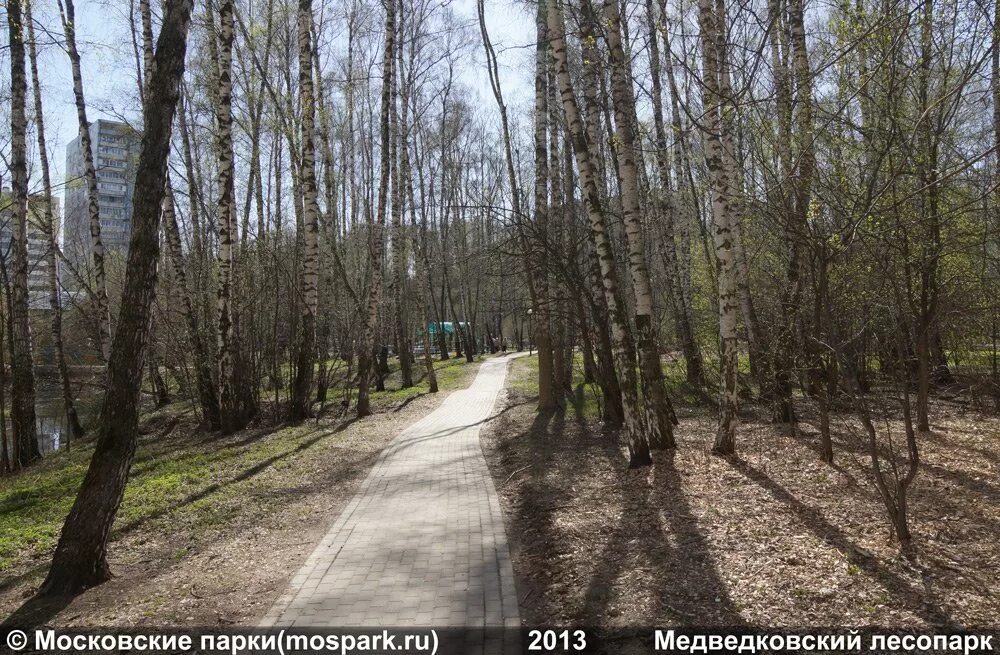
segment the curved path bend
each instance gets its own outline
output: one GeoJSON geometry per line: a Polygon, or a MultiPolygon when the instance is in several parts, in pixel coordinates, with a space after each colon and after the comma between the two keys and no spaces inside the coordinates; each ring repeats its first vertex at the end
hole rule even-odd
{"type": "Polygon", "coordinates": [[[408,627],[519,627],[518,606],[510,557],[500,505],[479,441],[480,428],[491,417],[513,355],[484,361],[471,387],[450,394],[436,410],[399,433],[385,448],[359,490],[262,621],[265,626],[408,627]]]}

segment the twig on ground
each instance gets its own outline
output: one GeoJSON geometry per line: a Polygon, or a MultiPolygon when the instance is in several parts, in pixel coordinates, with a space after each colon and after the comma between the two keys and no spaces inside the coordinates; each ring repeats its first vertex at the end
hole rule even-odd
{"type": "Polygon", "coordinates": [[[530,463],[529,465],[517,469],[511,473],[508,477],[500,486],[505,486],[515,475],[531,467],[530,463]]]}

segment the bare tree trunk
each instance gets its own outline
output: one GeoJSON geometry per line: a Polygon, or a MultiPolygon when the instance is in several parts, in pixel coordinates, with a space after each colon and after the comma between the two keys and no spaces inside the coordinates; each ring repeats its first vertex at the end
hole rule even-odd
{"type": "Polygon", "coordinates": [[[346,62],[345,101],[346,121],[347,127],[344,147],[347,151],[347,169],[349,173],[348,183],[345,187],[345,194],[350,193],[350,216],[349,227],[352,231],[358,227],[358,219],[356,179],[355,171],[356,165],[355,126],[354,114],[355,96],[354,70],[356,31],[356,24],[357,20],[355,8],[353,4],[348,13],[347,21],[348,25],[346,62]]]}
{"type": "Polygon", "coordinates": [[[52,313],[51,329],[55,362],[60,381],[68,428],[66,447],[70,447],[70,442],[84,437],[84,429],[80,423],[74,400],[66,359],[62,331],[62,308],[60,298],[56,252],[58,248],[57,236],[58,230],[53,209],[52,190],[45,130],[43,105],[38,73],[36,44],[31,0],[26,0],[24,6],[28,37],[29,55],[32,79],[36,133],[38,144],[38,155],[42,171],[44,224],[48,245],[45,257],[50,309],[52,313]]]}
{"type": "MultiPolygon", "coordinates": [[[[992,32],[991,55],[991,92],[993,108],[994,166],[993,192],[991,196],[992,204],[991,216],[994,221],[994,225],[1000,225],[1000,28],[1000,0],[994,0],[993,14],[994,28],[992,32]]],[[[996,310],[994,307],[991,319],[991,340],[992,344],[991,363],[991,378],[993,387],[994,413],[1000,413],[1000,362],[998,362],[998,330],[996,310]]]]}
{"type": "MultiPolygon", "coordinates": [[[[7,416],[6,400],[7,376],[6,347],[8,335],[6,329],[7,317],[4,308],[6,304],[6,298],[0,298],[0,416],[7,416]]],[[[7,420],[0,420],[0,468],[5,475],[17,468],[17,454],[16,441],[8,446],[7,420]]],[[[5,289],[0,285],[0,297],[5,289]]],[[[996,359],[994,347],[994,362],[996,359]]]]}
{"type": "MultiPolygon", "coordinates": [[[[819,379],[817,399],[820,423],[820,460],[832,465],[834,461],[834,452],[830,424],[830,400],[836,392],[837,382],[835,363],[831,357],[823,352],[823,340],[832,328],[833,320],[830,305],[828,273],[829,263],[828,251],[825,247],[821,247],[815,266],[818,270],[814,303],[813,336],[810,348],[819,379]]],[[[826,342],[831,342],[827,337],[826,342]]]]}
{"type": "Polygon", "coordinates": [[[787,16],[783,13],[781,0],[770,0],[769,5],[772,27],[772,60],[776,69],[775,80],[779,133],[776,140],[781,164],[781,183],[790,187],[791,193],[778,192],[779,210],[784,217],[783,228],[789,255],[785,287],[782,293],[782,322],[773,346],[775,366],[775,422],[796,423],[792,389],[793,370],[800,351],[807,349],[802,339],[798,338],[803,288],[803,252],[808,242],[808,217],[815,160],[813,143],[812,96],[812,79],[806,46],[802,0],[788,0],[787,16]],[[789,65],[794,72],[795,90],[794,106],[798,109],[796,128],[793,133],[793,104],[790,85],[789,65]],[[787,21],[788,45],[784,41],[784,25],[787,21]],[[791,48],[790,63],[785,53],[790,44],[791,48]],[[793,156],[790,146],[794,143],[798,146],[793,156]]]}
{"type": "Polygon", "coordinates": [[[11,413],[17,450],[15,464],[19,469],[41,458],[37,440],[37,431],[35,415],[35,387],[29,319],[27,228],[28,224],[28,181],[26,132],[27,128],[26,105],[27,84],[25,71],[24,22],[19,1],[7,2],[8,17],[11,95],[11,136],[10,155],[12,218],[11,247],[13,254],[13,277],[11,293],[11,387],[12,404],[11,413]]]}
{"type": "Polygon", "coordinates": [[[416,280],[416,294],[420,312],[424,367],[430,393],[437,393],[439,389],[432,353],[432,341],[430,333],[431,318],[430,305],[434,297],[429,274],[430,266],[427,248],[427,227],[424,222],[418,223],[417,208],[409,150],[411,134],[409,124],[409,115],[410,93],[412,83],[414,50],[411,45],[410,58],[410,73],[402,87],[402,112],[399,126],[400,134],[400,148],[401,182],[404,186],[411,216],[411,244],[414,254],[414,265],[416,280]]]}
{"type": "Polygon", "coordinates": [[[218,160],[218,192],[217,215],[218,249],[217,257],[219,273],[217,294],[220,410],[220,421],[223,432],[230,433],[243,428],[250,418],[238,379],[241,374],[238,370],[239,346],[234,326],[233,289],[235,278],[235,211],[234,162],[232,132],[232,53],[234,34],[234,11],[233,0],[221,0],[219,7],[219,33],[217,53],[218,84],[216,88],[216,145],[218,160]]]}
{"type": "Polygon", "coordinates": [[[533,337],[538,352],[539,390],[538,410],[545,411],[553,409],[556,405],[553,374],[554,359],[550,330],[550,303],[547,264],[548,258],[548,238],[549,198],[548,187],[549,167],[547,147],[548,97],[547,83],[546,22],[544,3],[540,3],[536,23],[537,44],[535,70],[534,143],[535,176],[534,181],[534,224],[531,229],[532,237],[530,243],[533,262],[529,264],[535,283],[528,288],[533,291],[532,306],[534,332],[533,337]]]}
{"type": "Polygon", "coordinates": [[[165,240],[175,279],[180,289],[183,314],[187,325],[188,337],[192,347],[195,371],[196,386],[200,405],[205,419],[212,430],[221,429],[221,422],[218,394],[212,374],[213,357],[206,346],[199,323],[198,314],[188,285],[186,268],[182,252],[181,239],[174,206],[172,190],[168,173],[166,180],[166,186],[163,203],[163,217],[165,240]]]}
{"type": "Polygon", "coordinates": [[[560,152],[560,146],[565,129],[554,72],[548,67],[549,144],[548,150],[549,160],[550,198],[548,216],[548,230],[546,251],[556,264],[548,267],[549,325],[549,336],[552,353],[552,381],[556,405],[563,406],[565,391],[571,389],[569,373],[571,353],[567,353],[567,319],[569,315],[566,304],[566,289],[564,277],[558,274],[558,270],[566,260],[566,227],[567,219],[566,192],[567,184],[563,176],[563,159],[560,152]]]}
{"type": "MultiPolygon", "coordinates": [[[[624,412],[620,381],[616,370],[607,299],[604,292],[599,258],[591,238],[588,248],[584,266],[587,273],[593,320],[597,329],[596,350],[596,360],[602,381],[601,385],[604,401],[602,418],[611,425],[622,425],[624,421],[624,412]]],[[[599,197],[605,201],[605,170],[600,153],[601,135],[601,120],[596,75],[603,65],[597,46],[596,28],[598,21],[590,1],[582,4],[581,37],[581,52],[583,60],[591,65],[584,66],[581,88],[586,109],[585,130],[590,147],[594,149],[593,163],[599,197]]],[[[571,135],[566,139],[573,141],[571,135]]]]}
{"type": "Polygon", "coordinates": [[[788,259],[780,306],[781,314],[773,345],[774,357],[774,392],[768,400],[774,402],[773,417],[774,422],[794,424],[795,416],[792,394],[792,372],[797,352],[795,334],[802,288],[802,249],[806,239],[805,228],[794,205],[795,163],[792,152],[794,140],[792,125],[793,107],[786,27],[789,22],[783,0],[768,0],[768,11],[771,57],[774,79],[777,132],[775,142],[778,164],[778,180],[769,191],[776,213],[780,218],[788,259]]]}
{"type": "Polygon", "coordinates": [[[316,356],[316,315],[318,307],[319,249],[319,211],[315,170],[315,149],[314,142],[315,108],[312,71],[313,64],[312,39],[312,0],[299,0],[298,11],[299,88],[301,110],[301,162],[300,181],[303,197],[303,228],[304,234],[300,284],[302,302],[296,375],[290,400],[289,417],[291,421],[299,421],[311,415],[310,401],[316,356]]]}
{"type": "Polygon", "coordinates": [[[327,212],[319,214],[326,221],[319,227],[326,241],[331,265],[322,265],[323,248],[319,249],[321,259],[319,285],[331,289],[325,302],[320,304],[319,317],[323,320],[318,327],[318,338],[317,351],[320,359],[316,390],[316,400],[321,403],[321,409],[327,398],[329,383],[331,340],[336,319],[336,311],[340,304],[340,290],[337,286],[337,275],[343,282],[343,286],[352,302],[352,307],[358,308],[357,298],[348,280],[338,250],[341,216],[338,212],[338,196],[334,158],[331,140],[333,133],[329,107],[323,81],[319,52],[321,29],[317,30],[314,25],[313,69],[315,77],[315,92],[319,121],[320,144],[323,161],[323,182],[327,212]]]}
{"type": "Polygon", "coordinates": [[[168,405],[171,401],[169,390],[160,370],[159,358],[155,350],[156,343],[155,330],[155,323],[151,317],[150,322],[149,333],[147,340],[147,351],[146,356],[147,362],[153,394],[156,400],[156,407],[160,408],[168,405]]]}
{"type": "MultiPolygon", "coordinates": [[[[404,113],[407,109],[405,96],[397,103],[395,98],[400,98],[402,84],[402,44],[397,52],[398,68],[394,81],[394,100],[391,104],[390,117],[390,151],[392,187],[391,208],[393,290],[394,294],[394,327],[401,382],[401,388],[413,387],[412,364],[412,346],[409,334],[407,279],[406,269],[408,260],[408,240],[404,234],[403,215],[404,194],[402,189],[399,152],[401,136],[400,121],[398,104],[402,104],[404,113]]],[[[398,17],[397,38],[401,44],[404,40],[403,33],[403,24],[404,14],[401,10],[398,17]]]]}
{"type": "Polygon", "coordinates": [[[650,446],[654,448],[675,448],[673,429],[676,419],[666,391],[660,358],[656,327],[653,323],[653,297],[642,229],[642,212],[639,200],[639,178],[637,164],[637,145],[634,131],[635,115],[635,98],[621,37],[621,20],[617,0],[604,0],[604,14],[606,25],[605,34],[609,49],[615,117],[615,141],[622,181],[622,196],[623,218],[629,251],[629,267],[635,299],[635,320],[642,385],[647,416],[645,422],[650,446]]]}
{"type": "Polygon", "coordinates": [[[549,42],[569,131],[572,137],[585,205],[590,225],[591,235],[600,265],[601,274],[607,305],[615,358],[621,375],[621,390],[624,422],[630,458],[630,467],[648,466],[652,462],[644,426],[644,416],[639,404],[634,363],[634,350],[625,317],[624,304],[621,297],[605,216],[595,174],[594,164],[570,78],[564,31],[564,21],[559,0],[549,0],[547,15],[549,42]]]}
{"type": "Polygon", "coordinates": [[[733,181],[724,153],[725,125],[721,115],[722,99],[720,92],[721,63],[719,43],[724,40],[724,26],[720,24],[712,0],[699,0],[699,21],[701,33],[703,61],[703,92],[705,112],[704,124],[706,132],[708,166],[711,178],[713,223],[718,274],[718,297],[720,341],[720,403],[718,427],[713,453],[727,455],[735,452],[735,432],[737,416],[737,374],[738,370],[737,349],[737,319],[739,304],[737,296],[735,238],[733,223],[739,219],[734,216],[731,193],[733,181]]]}
{"type": "MultiPolygon", "coordinates": [[[[194,254],[196,262],[200,266],[205,254],[199,208],[202,203],[199,194],[200,186],[191,145],[191,141],[187,124],[182,82],[182,93],[177,112],[177,119],[182,145],[182,152],[185,169],[185,178],[189,195],[189,215],[191,223],[191,248],[194,254]]],[[[197,274],[192,289],[195,297],[199,297],[200,286],[197,274]]]]}
{"type": "Polygon", "coordinates": [[[414,232],[413,244],[416,262],[415,267],[418,280],[417,300],[421,307],[423,352],[424,365],[430,393],[437,393],[439,389],[434,366],[433,357],[431,351],[432,346],[429,328],[430,324],[430,317],[428,308],[432,292],[427,272],[429,267],[426,251],[426,235],[422,234],[419,242],[414,232]]]}
{"type": "Polygon", "coordinates": [[[375,347],[378,313],[382,293],[383,273],[384,233],[390,175],[389,120],[394,88],[393,80],[394,70],[396,0],[387,0],[386,5],[385,32],[383,58],[383,81],[381,97],[380,132],[380,149],[381,165],[376,216],[370,223],[371,232],[369,236],[369,259],[371,270],[368,305],[364,318],[361,346],[359,350],[357,416],[364,417],[371,413],[369,391],[373,354],[375,347]]]}
{"type": "MultiPolygon", "coordinates": [[[[560,393],[555,382],[555,359],[549,327],[550,323],[544,318],[548,300],[545,296],[548,286],[542,278],[546,274],[543,268],[547,244],[544,244],[548,202],[544,180],[547,176],[548,165],[545,159],[545,113],[547,98],[544,94],[547,77],[546,31],[544,7],[540,6],[536,20],[536,61],[534,125],[535,153],[535,226],[527,226],[516,172],[507,110],[502,92],[496,54],[486,27],[484,1],[478,0],[477,4],[480,30],[487,58],[487,68],[490,82],[500,113],[504,154],[515,224],[522,247],[525,275],[533,313],[536,317],[538,327],[534,336],[539,353],[539,410],[548,410],[556,405],[555,394],[560,393]]],[[[554,130],[552,137],[557,138],[554,130]]]]}
{"type": "Polygon", "coordinates": [[[936,104],[930,96],[931,72],[933,53],[934,0],[922,0],[920,24],[920,51],[918,81],[918,93],[920,114],[917,142],[922,155],[917,158],[920,187],[919,199],[922,229],[926,230],[921,239],[920,272],[920,297],[918,307],[916,343],[917,371],[916,430],[923,432],[929,431],[929,402],[931,363],[931,341],[937,319],[938,291],[938,273],[941,245],[940,223],[938,213],[939,198],[938,169],[938,138],[935,132],[937,115],[936,104]]]}
{"type": "Polygon", "coordinates": [[[140,81],[143,91],[142,95],[143,99],[148,91],[148,85],[150,81],[151,70],[154,59],[154,53],[152,23],[151,9],[149,0],[139,0],[140,12],[142,26],[143,48],[143,76],[140,81]]]}
{"type": "Polygon", "coordinates": [[[144,131],[137,170],[133,226],[119,326],[109,359],[107,388],[95,450],[82,485],[65,523],[47,576],[40,593],[48,595],[73,594],[107,580],[110,576],[106,555],[108,537],[122,498],[135,451],[143,365],[159,258],[159,222],[165,186],[171,127],[179,95],[179,83],[183,73],[192,0],[167,0],[144,108],[144,131]]]}
{"type": "Polygon", "coordinates": [[[81,59],[77,49],[75,9],[73,0],[65,0],[65,9],[62,0],[58,0],[66,41],[67,52],[70,58],[79,130],[79,145],[84,166],[84,182],[87,187],[88,210],[91,239],[92,260],[94,267],[94,294],[97,304],[96,309],[102,358],[107,362],[111,340],[111,324],[104,261],[104,248],[101,236],[101,227],[98,200],[97,178],[84,93],[81,68],[81,59]]]}

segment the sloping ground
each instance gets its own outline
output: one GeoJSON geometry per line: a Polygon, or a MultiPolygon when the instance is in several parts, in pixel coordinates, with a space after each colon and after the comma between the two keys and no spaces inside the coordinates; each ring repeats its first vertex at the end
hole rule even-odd
{"type": "MultiPolygon", "coordinates": [[[[31,604],[18,614],[57,625],[94,626],[256,624],[365,477],[384,445],[402,428],[435,408],[451,391],[467,386],[479,367],[454,359],[438,363],[441,394],[429,395],[423,382],[408,390],[391,390],[373,395],[373,416],[357,421],[327,417],[295,427],[259,426],[225,437],[199,431],[188,408],[174,404],[144,419],[138,452],[108,554],[116,579],[78,596],[68,607],[31,604]]],[[[0,617],[7,617],[26,602],[43,578],[62,523],[93,450],[85,445],[49,457],[25,473],[0,481],[0,617]]]]}
{"type": "Polygon", "coordinates": [[[910,507],[917,557],[908,562],[888,540],[888,523],[845,417],[834,421],[837,467],[831,468],[817,461],[818,436],[807,415],[799,438],[784,436],[777,427],[746,417],[737,432],[740,460],[732,462],[708,455],[715,430],[709,408],[682,407],[676,454],[656,453],[654,467],[631,472],[613,434],[603,433],[587,402],[571,404],[564,415],[538,415],[535,410],[532,361],[514,362],[505,411],[485,434],[485,449],[506,516],[523,620],[529,625],[568,624],[597,628],[624,652],[641,647],[647,633],[634,628],[646,626],[864,626],[997,625],[1000,610],[1000,466],[1000,421],[992,416],[961,414],[943,402],[933,406],[932,434],[919,437],[924,463],[911,489],[910,507]]]}

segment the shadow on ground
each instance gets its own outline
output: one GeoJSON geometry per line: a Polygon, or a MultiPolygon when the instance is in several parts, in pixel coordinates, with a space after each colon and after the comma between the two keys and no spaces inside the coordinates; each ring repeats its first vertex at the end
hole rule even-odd
{"type": "Polygon", "coordinates": [[[968,459],[967,454],[982,445],[960,438],[962,426],[943,426],[949,437],[934,433],[921,437],[925,462],[911,491],[911,526],[916,536],[916,558],[908,560],[889,539],[885,512],[871,484],[864,451],[846,430],[834,431],[837,466],[822,465],[817,454],[818,431],[805,419],[797,438],[764,421],[745,418],[739,429],[740,458],[722,459],[708,455],[715,432],[710,408],[684,407],[677,452],[655,452],[653,468],[631,472],[616,434],[585,413],[583,388],[568,396],[565,411],[538,413],[516,366],[507,401],[522,406],[498,418],[484,435],[484,447],[505,510],[523,619],[527,625],[576,625],[597,629],[607,652],[646,652],[650,646],[650,627],[813,627],[877,625],[900,628],[958,627],[994,624],[1000,598],[990,587],[1000,573],[1000,561],[992,547],[1000,531],[1000,512],[990,458],[968,459]]]}
{"type": "MultiPolygon", "coordinates": [[[[487,447],[498,489],[509,512],[507,516],[523,617],[529,625],[567,624],[594,628],[604,644],[620,649],[649,649],[652,637],[646,627],[654,625],[739,625],[744,623],[718,572],[716,562],[680,487],[678,474],[670,457],[662,457],[654,470],[630,471],[614,434],[588,423],[581,410],[583,390],[579,387],[565,411],[537,413],[525,428],[505,414],[496,423],[491,438],[502,437],[487,447]]],[[[529,403],[515,396],[510,401],[522,406],[529,403]]]]}

